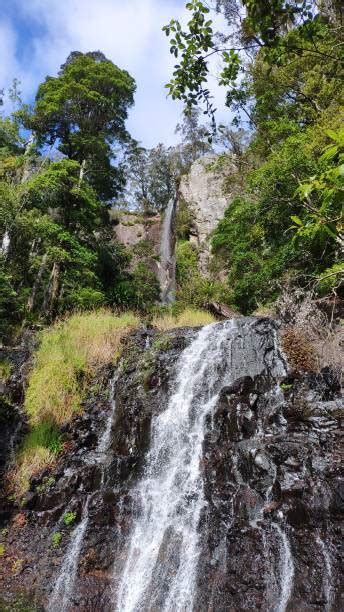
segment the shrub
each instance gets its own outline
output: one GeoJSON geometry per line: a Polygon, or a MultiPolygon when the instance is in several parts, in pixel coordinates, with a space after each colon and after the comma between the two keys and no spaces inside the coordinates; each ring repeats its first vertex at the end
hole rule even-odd
{"type": "Polygon", "coordinates": [[[52,536],[52,544],[53,548],[57,549],[60,545],[62,540],[62,533],[60,532],[54,532],[52,536]]]}
{"type": "Polygon", "coordinates": [[[177,290],[176,297],[177,305],[184,309],[190,306],[198,308],[202,308],[207,304],[211,302],[218,302],[230,305],[234,299],[231,291],[227,285],[216,279],[201,275],[198,268],[198,255],[197,250],[194,245],[187,241],[178,241],[176,247],[176,270],[177,290]]]}
{"type": "Polygon", "coordinates": [[[76,512],[68,512],[64,514],[63,519],[65,525],[68,526],[73,524],[75,520],[77,515],[76,512]]]}
{"type": "Polygon", "coordinates": [[[143,262],[138,262],[134,268],[129,278],[125,278],[118,282],[115,287],[113,293],[113,300],[115,304],[126,307],[134,307],[141,311],[145,311],[150,310],[155,303],[159,300],[160,294],[160,287],[159,282],[154,272],[150,270],[148,266],[143,262]]]}

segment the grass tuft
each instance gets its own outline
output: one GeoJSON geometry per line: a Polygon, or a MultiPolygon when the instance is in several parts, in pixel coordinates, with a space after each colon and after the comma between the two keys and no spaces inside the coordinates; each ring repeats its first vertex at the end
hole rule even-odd
{"type": "Polygon", "coordinates": [[[33,425],[44,421],[53,422],[59,425],[69,421],[80,409],[81,400],[87,383],[99,366],[112,362],[119,353],[120,343],[123,337],[139,325],[139,319],[131,313],[116,316],[107,310],[101,310],[74,315],[64,321],[58,323],[50,329],[42,332],[40,346],[36,354],[34,366],[31,373],[25,401],[25,408],[33,425]]]}
{"type": "Polygon", "coordinates": [[[31,428],[18,453],[15,467],[11,475],[14,483],[15,494],[21,496],[28,490],[31,477],[53,464],[63,447],[63,440],[59,430],[60,426],[69,421],[81,410],[81,404],[87,385],[99,366],[116,361],[120,354],[120,344],[123,337],[139,326],[140,320],[130,312],[118,316],[107,310],[98,310],[81,314],[76,314],[56,324],[51,328],[42,332],[40,345],[35,355],[33,367],[30,374],[24,407],[28,415],[31,428]]]}
{"type": "Polygon", "coordinates": [[[195,327],[207,325],[216,322],[216,320],[211,314],[206,311],[191,309],[187,309],[176,315],[168,314],[153,316],[152,324],[160,330],[165,331],[171,329],[183,327],[195,327]]]}

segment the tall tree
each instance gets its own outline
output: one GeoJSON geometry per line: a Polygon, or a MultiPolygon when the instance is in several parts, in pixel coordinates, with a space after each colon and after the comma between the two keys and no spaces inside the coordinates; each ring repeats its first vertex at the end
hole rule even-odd
{"type": "Polygon", "coordinates": [[[127,139],[125,125],[128,109],[133,103],[133,96],[135,89],[135,82],[128,72],[119,68],[104,56],[100,51],[86,53],[72,52],[62,66],[57,77],[47,77],[44,83],[39,86],[34,107],[31,113],[26,110],[18,112],[25,127],[34,131],[39,146],[57,144],[59,151],[72,160],[78,161],[80,165],[80,182],[86,178],[102,199],[109,199],[115,196],[123,182],[123,176],[120,170],[113,165],[115,156],[114,145],[127,139]]]}
{"type": "Polygon", "coordinates": [[[185,165],[189,165],[200,157],[212,151],[212,147],[209,141],[210,129],[208,126],[200,124],[201,109],[193,107],[183,116],[182,123],[176,125],[175,133],[181,135],[183,144],[182,151],[185,165]]]}

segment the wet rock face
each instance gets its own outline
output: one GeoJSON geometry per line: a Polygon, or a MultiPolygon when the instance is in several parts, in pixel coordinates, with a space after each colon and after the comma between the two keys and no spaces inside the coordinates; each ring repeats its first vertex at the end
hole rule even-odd
{"type": "Polygon", "coordinates": [[[201,575],[210,577],[199,585],[200,608],[203,601],[213,601],[214,610],[264,609],[277,609],[281,596],[285,552],[278,526],[286,533],[293,563],[293,584],[288,610],[340,610],[340,553],[338,537],[340,530],[338,502],[340,498],[341,472],[338,452],[341,440],[339,416],[342,406],[338,391],[338,381],[326,371],[321,374],[282,382],[282,392],[271,387],[271,379],[260,376],[242,379],[222,391],[215,415],[205,443],[205,463],[204,474],[208,504],[203,519],[206,534],[201,575]]]}
{"type": "MultiPolygon", "coordinates": [[[[340,421],[342,410],[338,381],[328,368],[318,375],[281,376],[278,372],[272,339],[277,331],[268,320],[242,320],[237,346],[246,347],[248,360],[254,360],[261,338],[265,343],[265,370],[259,375],[240,377],[221,388],[212,416],[207,417],[203,446],[202,471],[205,501],[199,524],[201,550],[198,565],[195,610],[233,611],[254,609],[281,610],[280,603],[285,598],[289,610],[340,610],[340,523],[343,511],[343,483],[340,465],[340,421]],[[256,326],[256,345],[246,336],[251,324],[256,326]]],[[[85,501],[89,498],[88,521],[80,552],[74,587],[68,610],[110,610],[126,558],[130,533],[141,508],[133,489],[142,476],[150,443],[152,418],[165,410],[180,353],[195,339],[198,330],[174,330],[163,333],[148,329],[129,337],[120,365],[115,395],[116,403],[108,451],[100,457],[96,452],[111,412],[109,381],[113,375],[111,367],[101,372],[85,405],[84,413],[65,429],[68,451],[57,466],[33,481],[24,506],[11,521],[0,566],[0,594],[13,599],[18,595],[29,593],[38,610],[48,610],[53,590],[75,528],[84,517],[85,501]],[[76,512],[75,524],[67,526],[63,518],[66,512],[76,512]],[[53,548],[52,537],[57,531],[62,534],[60,547],[53,548]]],[[[166,561],[162,548],[159,561],[166,561]]]]}
{"type": "Polygon", "coordinates": [[[15,450],[26,430],[26,419],[21,409],[21,405],[23,400],[26,375],[30,356],[32,352],[35,340],[34,334],[29,331],[22,337],[20,345],[13,347],[0,347],[0,363],[6,366],[7,374],[0,379],[0,529],[4,528],[11,515],[13,504],[6,494],[6,487],[5,476],[14,458],[15,450]]]}

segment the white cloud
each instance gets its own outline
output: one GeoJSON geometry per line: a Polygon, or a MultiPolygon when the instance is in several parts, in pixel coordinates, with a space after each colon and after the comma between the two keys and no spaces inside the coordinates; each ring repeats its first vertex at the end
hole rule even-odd
{"type": "Polygon", "coordinates": [[[33,96],[37,86],[47,74],[55,74],[71,50],[87,51],[100,49],[114,62],[131,73],[137,83],[135,106],[130,112],[128,127],[134,137],[142,141],[145,146],[153,146],[159,142],[170,144],[175,140],[174,129],[180,117],[181,105],[166,98],[165,82],[169,79],[174,60],[169,53],[168,41],[161,29],[172,17],[185,19],[184,0],[64,0],[15,0],[18,13],[32,28],[33,34],[29,57],[22,53],[18,62],[18,45],[25,45],[25,41],[16,40],[14,24],[9,25],[0,21],[0,84],[9,84],[15,75],[21,80],[24,96],[33,96]]]}

